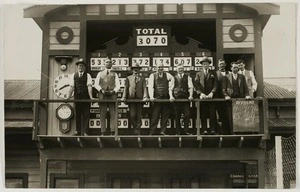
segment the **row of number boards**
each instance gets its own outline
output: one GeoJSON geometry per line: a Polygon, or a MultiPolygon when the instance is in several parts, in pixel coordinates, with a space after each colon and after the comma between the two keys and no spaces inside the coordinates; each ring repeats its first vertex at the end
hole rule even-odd
{"type": "MultiPolygon", "coordinates": [[[[131,57],[133,58],[125,57],[113,57],[111,58],[112,64],[114,69],[126,70],[130,70],[129,69],[130,66],[138,64],[143,68],[155,67],[159,64],[163,64],[167,68],[172,66],[176,67],[176,65],[181,64],[183,64],[185,68],[186,67],[202,67],[201,63],[199,62],[204,58],[202,57],[151,57],[153,58],[147,57],[131,57]]],[[[96,58],[90,58],[90,67],[91,71],[96,71],[103,70],[105,67],[105,57],[102,58],[100,57],[96,58]]],[[[209,57],[211,60],[213,64],[213,57],[209,57]]]]}
{"type": "MultiPolygon", "coordinates": [[[[100,128],[101,126],[100,119],[90,119],[89,122],[89,127],[92,128],[100,128]]],[[[128,119],[118,119],[118,128],[126,128],[130,127],[128,125],[129,123],[128,119]]],[[[150,123],[150,119],[146,118],[148,119],[141,119],[142,123],[141,128],[149,128],[150,123]]],[[[171,128],[171,119],[168,119],[167,126],[167,128],[171,128]]],[[[189,128],[192,128],[192,119],[190,119],[189,124],[189,128]]],[[[160,128],[160,119],[157,126],[157,128],[160,128]]],[[[183,127],[183,119],[181,119],[181,123],[183,127]]],[[[107,121],[106,119],[106,123],[107,125],[107,121]]]]}

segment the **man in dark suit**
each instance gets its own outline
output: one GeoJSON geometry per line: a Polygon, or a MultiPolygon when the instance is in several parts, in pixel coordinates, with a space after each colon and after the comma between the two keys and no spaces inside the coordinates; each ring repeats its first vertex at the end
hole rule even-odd
{"type": "MultiPolygon", "coordinates": [[[[174,77],[174,85],[173,94],[176,100],[177,99],[186,99],[193,100],[193,85],[191,77],[185,74],[184,73],[184,68],[183,64],[176,65],[177,73],[174,77]]],[[[175,114],[176,128],[176,134],[190,135],[189,131],[188,130],[189,126],[190,114],[190,102],[177,102],[179,103],[174,103],[175,114]],[[185,131],[181,132],[181,124],[180,122],[181,118],[181,114],[185,115],[184,116],[183,120],[184,124],[184,130],[185,131]]]]}
{"type": "MultiPolygon", "coordinates": [[[[235,62],[231,62],[231,67],[232,73],[230,73],[223,78],[222,86],[223,94],[226,100],[228,100],[232,98],[241,98],[252,99],[249,95],[249,93],[245,77],[244,75],[238,73],[239,69],[238,64],[235,62]]],[[[227,104],[227,109],[228,113],[229,123],[230,130],[232,130],[232,104],[231,102],[227,104]]]]}
{"type": "MultiPolygon", "coordinates": [[[[84,59],[80,59],[77,63],[76,61],[77,68],[77,72],[75,72],[71,77],[70,87],[71,86],[67,100],[68,98],[69,100],[72,95],[73,89],[74,91],[74,99],[93,99],[92,92],[92,79],[89,73],[86,72],[86,68],[87,64],[82,60],[84,59]]],[[[83,103],[77,102],[79,103],[75,103],[76,123],[76,129],[74,133],[74,135],[87,135],[89,124],[90,107],[90,103],[83,103]]]]}
{"type": "MultiPolygon", "coordinates": [[[[219,101],[221,102],[216,102],[216,108],[218,116],[218,120],[219,128],[218,133],[221,134],[228,134],[229,132],[229,127],[227,115],[227,109],[226,105],[224,101],[219,101]]],[[[226,64],[224,59],[219,59],[218,64],[218,71],[216,71],[217,79],[218,83],[217,84],[217,90],[215,96],[215,98],[224,98],[222,86],[222,83],[223,79],[229,72],[225,70],[226,64]]]]}
{"type": "Polygon", "coordinates": [[[222,86],[223,94],[225,98],[225,99],[238,98],[242,98],[251,99],[251,97],[249,95],[249,91],[247,85],[246,80],[244,75],[238,73],[239,69],[238,65],[236,62],[232,62],[231,65],[231,67],[232,73],[228,74],[225,78],[223,78],[222,86]]]}
{"type": "MultiPolygon", "coordinates": [[[[209,65],[211,64],[211,60],[207,57],[203,57],[205,58],[200,61],[203,67],[203,70],[197,73],[195,79],[195,87],[198,95],[199,93],[200,95],[200,99],[212,99],[217,89],[217,77],[215,72],[209,69],[209,65]]],[[[210,120],[209,122],[211,133],[211,134],[215,135],[216,134],[215,130],[216,120],[216,110],[215,103],[213,102],[201,102],[200,109],[201,127],[203,130],[203,134],[208,134],[207,125],[207,118],[211,119],[210,120]]]]}
{"type": "MultiPolygon", "coordinates": [[[[141,67],[137,64],[133,66],[132,65],[132,70],[133,74],[127,77],[125,81],[125,87],[123,93],[122,99],[121,100],[125,102],[127,98],[128,99],[143,99],[143,101],[147,101],[148,99],[148,94],[146,85],[146,81],[144,77],[139,74],[141,67]]],[[[135,134],[139,135],[142,122],[141,123],[142,111],[144,103],[129,103],[130,122],[135,134]]]]}

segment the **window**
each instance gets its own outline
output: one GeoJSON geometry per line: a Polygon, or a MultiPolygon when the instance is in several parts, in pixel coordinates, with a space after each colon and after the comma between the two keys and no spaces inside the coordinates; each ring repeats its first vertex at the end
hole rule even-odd
{"type": "Polygon", "coordinates": [[[143,174],[124,173],[115,173],[111,174],[107,174],[107,187],[110,188],[141,188],[146,185],[145,184],[144,178],[145,178],[143,174]]]}
{"type": "Polygon", "coordinates": [[[51,173],[50,176],[50,188],[83,188],[84,186],[84,175],[82,174],[63,174],[51,173]]]}
{"type": "Polygon", "coordinates": [[[5,176],[5,184],[6,188],[28,188],[28,173],[6,173],[5,176]]]}
{"type": "Polygon", "coordinates": [[[177,174],[170,174],[166,176],[165,181],[165,187],[168,188],[199,188],[201,187],[200,183],[201,185],[201,175],[195,174],[188,174],[184,173],[180,174],[176,173],[177,174]]]}

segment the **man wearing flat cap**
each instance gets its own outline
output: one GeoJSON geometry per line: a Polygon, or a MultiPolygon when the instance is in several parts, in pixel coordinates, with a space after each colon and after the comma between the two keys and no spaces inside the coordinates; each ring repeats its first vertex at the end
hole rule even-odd
{"type": "MultiPolygon", "coordinates": [[[[147,90],[146,81],[144,77],[140,74],[140,69],[142,68],[138,65],[140,64],[136,64],[131,67],[132,71],[133,74],[127,77],[125,81],[125,86],[121,100],[125,102],[128,99],[136,99],[146,101],[148,100],[148,94],[147,90]]],[[[142,123],[141,120],[142,115],[142,111],[144,103],[141,102],[131,103],[132,102],[128,103],[129,109],[130,119],[130,123],[135,135],[140,135],[140,131],[142,123]]]]}
{"type": "MultiPolygon", "coordinates": [[[[217,78],[216,73],[212,70],[209,69],[209,65],[211,64],[211,60],[207,57],[205,57],[199,62],[203,65],[203,70],[198,72],[196,75],[195,80],[195,85],[194,83],[197,92],[200,96],[200,99],[212,99],[214,96],[216,92],[217,88],[217,78]]],[[[209,118],[210,131],[212,135],[216,134],[215,130],[216,122],[216,110],[215,103],[213,102],[204,102],[201,102],[200,109],[200,111],[201,127],[203,131],[203,134],[207,135],[208,134],[207,123],[207,119],[209,118]]]]}
{"type": "MultiPolygon", "coordinates": [[[[107,58],[105,60],[105,66],[106,68],[98,73],[95,80],[95,87],[99,92],[99,100],[117,100],[117,92],[119,91],[120,87],[120,83],[118,75],[116,72],[112,71],[112,64],[111,59],[107,58]]],[[[110,124],[111,134],[114,134],[115,130],[116,128],[117,130],[117,112],[115,108],[115,103],[109,102],[105,103],[101,102],[102,103],[99,103],[100,112],[101,136],[102,134],[103,136],[106,131],[107,126],[106,124],[106,120],[107,108],[109,108],[110,118],[110,124]]]]}
{"type": "MultiPolygon", "coordinates": [[[[80,99],[93,99],[92,92],[92,79],[90,74],[86,72],[86,69],[87,65],[85,61],[82,60],[84,59],[78,59],[80,60],[76,62],[77,68],[77,72],[71,75],[70,90],[67,99],[71,99],[70,98],[74,89],[74,98],[75,100],[80,99]]],[[[87,135],[88,133],[89,122],[90,108],[90,103],[82,102],[75,103],[76,127],[76,131],[75,129],[74,135],[87,135]]]]}

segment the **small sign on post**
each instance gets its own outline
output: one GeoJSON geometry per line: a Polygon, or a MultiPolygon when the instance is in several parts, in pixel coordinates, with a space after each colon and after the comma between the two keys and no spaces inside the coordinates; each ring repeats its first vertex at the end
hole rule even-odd
{"type": "Polygon", "coordinates": [[[259,108],[258,101],[256,100],[233,100],[232,103],[232,116],[233,128],[233,132],[259,132],[260,128],[259,115],[259,108]]]}

